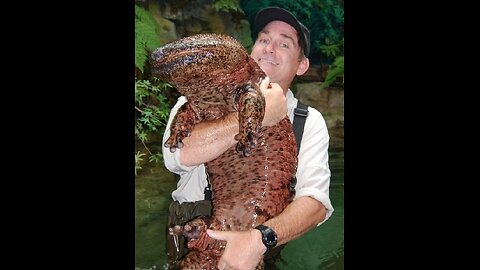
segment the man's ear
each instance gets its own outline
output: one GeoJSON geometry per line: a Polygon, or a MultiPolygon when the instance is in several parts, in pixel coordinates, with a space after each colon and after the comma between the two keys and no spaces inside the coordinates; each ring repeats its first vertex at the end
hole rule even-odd
{"type": "Polygon", "coordinates": [[[301,75],[302,75],[308,70],[309,66],[309,59],[305,57],[303,57],[303,58],[300,62],[299,66],[297,70],[296,75],[300,76],[301,75]]]}

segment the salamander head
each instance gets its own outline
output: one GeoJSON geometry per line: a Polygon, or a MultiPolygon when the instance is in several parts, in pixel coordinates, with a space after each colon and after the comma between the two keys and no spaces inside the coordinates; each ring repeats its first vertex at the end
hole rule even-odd
{"type": "Polygon", "coordinates": [[[249,55],[244,48],[238,41],[231,37],[217,34],[200,34],[184,38],[165,45],[157,49],[151,54],[153,75],[176,86],[177,88],[188,87],[209,79],[215,76],[227,76],[242,66],[247,65],[249,55]]]}

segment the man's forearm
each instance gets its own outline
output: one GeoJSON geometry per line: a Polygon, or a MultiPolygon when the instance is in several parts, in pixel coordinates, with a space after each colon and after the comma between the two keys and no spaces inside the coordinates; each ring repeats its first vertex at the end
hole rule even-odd
{"type": "Polygon", "coordinates": [[[186,166],[196,166],[212,160],[219,156],[229,148],[236,144],[234,137],[238,132],[239,130],[238,118],[237,113],[231,113],[223,118],[207,122],[201,122],[195,126],[190,136],[183,139],[184,145],[180,153],[180,162],[186,166]]]}
{"type": "Polygon", "coordinates": [[[280,215],[269,220],[263,224],[270,227],[276,232],[278,239],[277,245],[281,245],[299,237],[325,219],[326,215],[326,209],[322,203],[310,197],[300,197],[287,206],[287,207],[280,215]]]}

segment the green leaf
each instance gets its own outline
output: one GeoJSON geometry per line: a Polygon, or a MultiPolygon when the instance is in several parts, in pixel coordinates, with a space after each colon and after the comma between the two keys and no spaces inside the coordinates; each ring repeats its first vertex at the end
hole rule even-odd
{"type": "Polygon", "coordinates": [[[335,59],[335,60],[333,64],[330,68],[328,72],[324,82],[321,84],[325,87],[329,86],[335,81],[337,77],[342,77],[342,82],[343,84],[344,70],[344,56],[340,56],[335,59]]]}
{"type": "Polygon", "coordinates": [[[160,47],[161,44],[160,39],[157,33],[159,27],[157,23],[150,12],[136,5],[135,6],[135,64],[138,69],[143,73],[144,68],[143,68],[151,52],[156,48],[160,47]]]}

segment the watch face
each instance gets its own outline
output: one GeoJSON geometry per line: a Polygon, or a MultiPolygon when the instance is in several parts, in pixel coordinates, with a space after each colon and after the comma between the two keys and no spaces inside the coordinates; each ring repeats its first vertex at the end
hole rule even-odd
{"type": "Polygon", "coordinates": [[[271,228],[267,228],[264,232],[264,238],[265,242],[264,244],[269,248],[271,248],[275,246],[277,242],[277,237],[275,233],[271,228]]]}
{"type": "Polygon", "coordinates": [[[273,235],[273,231],[270,230],[266,235],[265,240],[269,242],[270,243],[271,243],[275,242],[276,238],[274,234],[273,235]]]}

